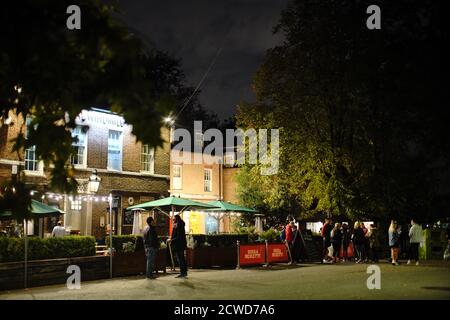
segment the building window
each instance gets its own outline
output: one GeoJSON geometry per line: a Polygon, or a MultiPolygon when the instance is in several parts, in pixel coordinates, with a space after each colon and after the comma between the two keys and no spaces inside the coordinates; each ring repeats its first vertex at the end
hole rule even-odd
{"type": "MultiPolygon", "coordinates": [[[[24,158],[25,166],[25,170],[28,171],[32,171],[37,172],[41,170],[40,166],[36,153],[36,146],[33,145],[25,150],[25,160],[24,158]]],[[[27,116],[26,121],[26,139],[28,139],[29,130],[30,124],[31,126],[32,118],[27,116]]]]}
{"type": "Polygon", "coordinates": [[[122,142],[121,131],[109,130],[108,145],[108,159],[107,168],[111,170],[121,171],[122,167],[122,142]]]}
{"type": "Polygon", "coordinates": [[[82,201],[80,200],[72,200],[71,203],[71,210],[77,211],[81,211],[82,207],[82,201]]]}
{"type": "Polygon", "coordinates": [[[142,171],[154,174],[154,148],[150,148],[149,145],[145,144],[143,146],[142,144],[141,155],[141,171],[142,171]]]}
{"type": "Polygon", "coordinates": [[[212,169],[204,169],[204,191],[207,192],[211,192],[212,190],[212,169]]]}
{"type": "Polygon", "coordinates": [[[74,165],[84,166],[85,167],[87,162],[86,160],[87,154],[86,156],[87,146],[87,139],[86,134],[81,126],[78,126],[72,130],[72,137],[78,139],[72,143],[75,149],[75,154],[72,155],[71,159],[71,163],[74,165]]]}
{"type": "Polygon", "coordinates": [[[173,165],[173,189],[182,189],[182,169],[181,165],[173,165]]]}
{"type": "Polygon", "coordinates": [[[30,171],[39,171],[39,165],[38,161],[36,157],[36,148],[35,146],[31,146],[31,147],[25,150],[25,170],[30,171]]]}

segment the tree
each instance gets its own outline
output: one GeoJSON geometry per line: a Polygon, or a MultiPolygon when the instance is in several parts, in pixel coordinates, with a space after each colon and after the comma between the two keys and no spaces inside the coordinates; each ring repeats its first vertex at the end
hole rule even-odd
{"type": "MultiPolygon", "coordinates": [[[[383,1],[379,3],[382,14],[382,30],[367,30],[365,10],[371,4],[364,1],[323,1],[293,0],[283,13],[275,31],[284,34],[285,43],[267,51],[265,61],[256,74],[253,86],[257,99],[255,104],[241,104],[237,116],[239,126],[246,128],[280,128],[280,170],[276,177],[258,175],[241,186],[241,200],[253,188],[259,189],[260,198],[272,210],[283,208],[296,214],[300,211],[303,216],[324,212],[352,217],[383,217],[395,215],[401,216],[416,212],[423,215],[429,212],[436,195],[434,190],[429,155],[434,154],[435,159],[444,159],[449,144],[441,140],[441,132],[428,127],[427,121],[433,122],[436,128],[441,128],[448,118],[441,113],[442,98],[446,95],[443,81],[432,72],[446,66],[444,55],[444,20],[439,13],[443,11],[439,3],[427,1],[412,5],[407,1],[383,1]],[[430,145],[428,141],[438,136],[439,144],[430,145]]],[[[243,176],[254,169],[249,166],[239,174],[243,176]]]]}
{"type": "MultiPolygon", "coordinates": [[[[154,146],[161,145],[160,129],[163,117],[178,104],[177,100],[183,78],[178,61],[159,51],[146,45],[118,20],[115,2],[108,3],[98,0],[81,0],[76,3],[81,9],[81,30],[69,30],[66,26],[66,9],[73,1],[60,1],[41,0],[4,3],[0,15],[0,34],[2,41],[0,45],[0,114],[2,123],[6,125],[6,120],[11,113],[24,118],[31,117],[31,123],[26,134],[23,130],[14,141],[14,150],[21,156],[25,148],[35,145],[37,156],[47,165],[52,163],[50,188],[63,193],[72,193],[75,189],[76,183],[69,159],[74,152],[70,130],[75,127],[75,119],[82,109],[99,105],[107,107],[124,116],[126,122],[133,125],[133,133],[139,140],[154,146]]],[[[25,214],[30,202],[29,192],[20,178],[3,186],[0,207],[12,209],[15,214],[25,214]]]]}

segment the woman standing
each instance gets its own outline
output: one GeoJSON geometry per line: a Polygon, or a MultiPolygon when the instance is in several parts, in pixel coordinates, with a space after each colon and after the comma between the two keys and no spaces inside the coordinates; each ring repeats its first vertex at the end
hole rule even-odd
{"type": "Polygon", "coordinates": [[[343,223],[342,226],[342,235],[343,239],[342,243],[343,251],[343,261],[345,262],[348,258],[348,248],[350,244],[351,240],[351,233],[350,231],[347,223],[343,223]]]}
{"type": "Polygon", "coordinates": [[[333,262],[335,263],[339,261],[339,257],[341,249],[343,236],[342,235],[341,224],[336,222],[335,226],[331,232],[331,241],[333,248],[333,262]]]}
{"type": "Polygon", "coordinates": [[[377,227],[373,224],[371,224],[368,232],[366,235],[369,245],[369,252],[370,252],[369,256],[373,263],[378,263],[379,259],[380,243],[378,231],[377,227]]]}
{"type": "Polygon", "coordinates": [[[399,233],[397,221],[393,220],[391,220],[391,222],[388,233],[389,239],[389,245],[391,249],[391,253],[392,265],[399,265],[398,261],[399,247],[399,243],[400,233],[399,233]]]}
{"type": "Polygon", "coordinates": [[[357,220],[354,225],[354,232],[352,240],[353,240],[354,247],[356,251],[357,255],[357,259],[356,263],[360,263],[364,261],[366,259],[365,246],[365,237],[363,229],[361,227],[361,223],[357,220]]]}

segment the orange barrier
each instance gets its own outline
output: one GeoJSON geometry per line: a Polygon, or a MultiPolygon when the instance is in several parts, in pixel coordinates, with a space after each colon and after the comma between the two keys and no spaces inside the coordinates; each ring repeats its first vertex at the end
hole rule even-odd
{"type": "Polygon", "coordinates": [[[238,253],[238,269],[242,265],[257,265],[266,263],[266,248],[265,244],[240,245],[238,241],[238,247],[237,245],[238,253]]]}
{"type": "Polygon", "coordinates": [[[287,245],[283,243],[279,244],[268,244],[268,263],[278,263],[289,262],[290,260],[288,252],[287,245]]]}

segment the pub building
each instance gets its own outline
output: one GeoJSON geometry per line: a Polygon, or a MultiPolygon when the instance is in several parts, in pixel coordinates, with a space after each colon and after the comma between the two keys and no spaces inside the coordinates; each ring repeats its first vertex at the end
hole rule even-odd
{"type": "MultiPolygon", "coordinates": [[[[124,209],[132,205],[169,196],[170,164],[170,129],[165,127],[161,128],[161,134],[164,141],[163,146],[156,149],[137,141],[132,132],[132,126],[125,123],[123,117],[107,110],[93,108],[82,111],[76,119],[76,128],[72,130],[72,136],[79,138],[73,144],[76,151],[71,158],[78,184],[78,192],[74,195],[65,195],[49,189],[49,171],[36,156],[36,150],[34,146],[23,151],[22,161],[12,149],[11,140],[30,123],[30,119],[17,117],[12,113],[0,128],[0,183],[11,178],[21,167],[25,174],[25,181],[32,189],[32,198],[58,208],[65,213],[59,217],[43,218],[29,224],[28,234],[33,234],[45,237],[49,236],[58,219],[62,220],[68,234],[93,235],[100,243],[109,232],[109,195],[112,194],[112,226],[114,234],[128,234],[140,232],[145,225],[145,217],[124,209]]],[[[168,218],[161,214],[155,213],[158,233],[162,235],[168,235],[168,218]]]]}
{"type": "MultiPolygon", "coordinates": [[[[194,163],[195,152],[201,152],[205,148],[202,132],[192,132],[193,143],[199,143],[202,147],[199,151],[187,152],[183,157],[191,160],[186,162],[180,161],[175,161],[176,157],[171,156],[170,169],[170,195],[200,202],[224,201],[236,204],[239,202],[237,192],[236,175],[239,169],[236,163],[236,147],[224,148],[223,155],[203,155],[201,163],[194,163]]],[[[233,223],[242,214],[237,212],[227,212],[200,210],[188,210],[182,213],[182,217],[185,223],[186,233],[193,234],[228,233],[232,233],[236,231],[233,223]]]]}

